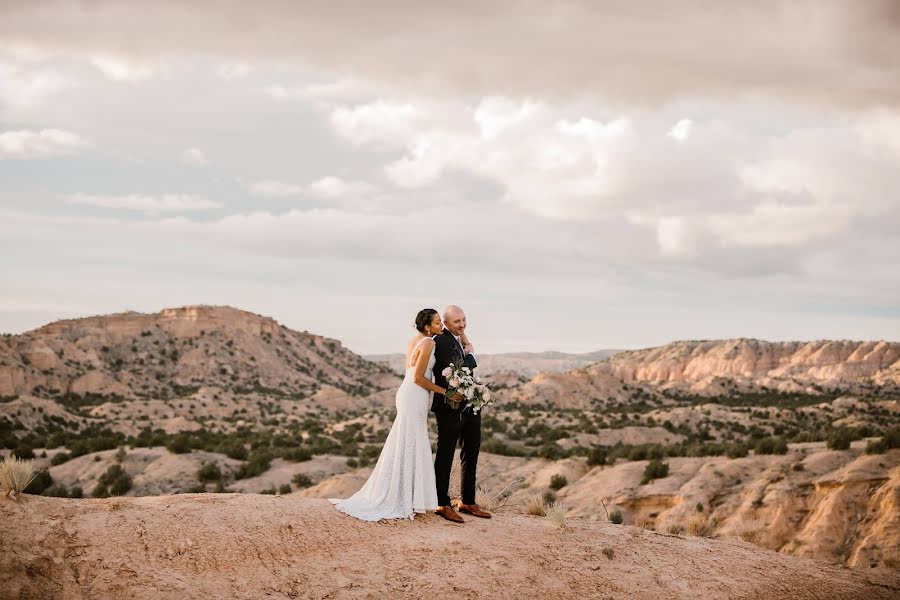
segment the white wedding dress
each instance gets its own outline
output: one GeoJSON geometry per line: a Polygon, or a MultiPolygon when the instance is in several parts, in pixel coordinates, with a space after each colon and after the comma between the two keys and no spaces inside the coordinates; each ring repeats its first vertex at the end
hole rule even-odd
{"type": "MultiPolygon", "coordinates": [[[[414,366],[407,365],[405,376],[396,394],[396,404],[397,414],[373,471],[363,487],[348,499],[330,499],[337,509],[347,514],[366,521],[377,521],[383,519],[413,518],[415,514],[438,509],[434,467],[427,427],[427,419],[433,394],[414,382],[414,366]]],[[[433,349],[429,356],[424,378],[432,379],[435,360],[433,349]]],[[[413,355],[420,344],[427,338],[423,338],[413,349],[413,355]]]]}

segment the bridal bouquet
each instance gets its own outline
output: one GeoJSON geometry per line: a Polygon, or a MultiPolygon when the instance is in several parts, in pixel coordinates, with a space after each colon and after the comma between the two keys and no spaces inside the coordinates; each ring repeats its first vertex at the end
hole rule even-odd
{"type": "Polygon", "coordinates": [[[455,363],[452,363],[442,371],[442,375],[447,379],[448,387],[445,399],[450,406],[454,409],[458,408],[461,401],[454,401],[450,398],[456,393],[461,394],[467,401],[467,408],[471,408],[476,415],[486,406],[493,404],[490,391],[487,384],[482,382],[480,378],[472,373],[469,368],[455,363]]]}

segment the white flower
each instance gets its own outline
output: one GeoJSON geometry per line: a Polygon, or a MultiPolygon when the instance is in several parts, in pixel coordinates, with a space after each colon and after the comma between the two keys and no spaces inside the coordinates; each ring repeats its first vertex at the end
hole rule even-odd
{"type": "Polygon", "coordinates": [[[476,390],[472,387],[468,387],[470,388],[466,389],[465,395],[467,399],[471,400],[474,396],[476,390]]]}
{"type": "Polygon", "coordinates": [[[449,366],[442,371],[442,375],[445,377],[449,377],[452,372],[452,368],[449,366]]]}
{"type": "Polygon", "coordinates": [[[463,371],[468,374],[469,373],[471,373],[471,370],[467,367],[462,367],[462,371],[463,371]]]}
{"type": "Polygon", "coordinates": [[[489,401],[491,397],[490,392],[489,390],[485,390],[483,396],[483,397],[485,401],[489,401]]]}
{"type": "Polygon", "coordinates": [[[459,387],[460,381],[455,377],[448,380],[448,384],[452,387],[459,387]]]}

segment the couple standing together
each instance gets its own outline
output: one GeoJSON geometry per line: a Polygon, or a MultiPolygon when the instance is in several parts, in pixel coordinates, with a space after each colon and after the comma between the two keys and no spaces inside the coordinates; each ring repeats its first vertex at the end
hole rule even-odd
{"type": "Polygon", "coordinates": [[[466,316],[461,308],[450,305],[445,311],[443,320],[435,309],[423,309],[417,314],[415,325],[419,333],[409,342],[405,358],[405,377],[396,394],[397,414],[372,474],[360,490],[351,497],[343,500],[331,499],[338,510],[362,520],[375,521],[382,519],[413,518],[414,514],[432,511],[448,520],[460,523],[465,521],[450,504],[449,483],[457,442],[461,448],[461,499],[457,509],[461,512],[484,518],[491,518],[490,514],[477,506],[475,498],[477,464],[481,435],[481,415],[467,408],[465,399],[457,393],[451,399],[460,404],[455,409],[445,400],[448,384],[442,372],[452,363],[473,369],[477,366],[473,348],[465,334],[466,316]],[[438,431],[436,456],[433,463],[427,425],[428,407],[435,413],[438,431]]]}

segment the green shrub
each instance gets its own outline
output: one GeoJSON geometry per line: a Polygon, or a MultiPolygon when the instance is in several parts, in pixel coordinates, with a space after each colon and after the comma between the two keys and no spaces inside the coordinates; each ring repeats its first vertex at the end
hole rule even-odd
{"type": "Polygon", "coordinates": [[[171,452],[175,454],[183,454],[191,452],[192,449],[189,437],[186,435],[179,435],[181,434],[175,436],[166,443],[166,448],[171,452]]]}
{"type": "Polygon", "coordinates": [[[212,461],[208,463],[204,463],[197,472],[197,480],[204,483],[219,481],[222,479],[222,473],[218,465],[212,461]]]}
{"type": "Polygon", "coordinates": [[[610,515],[610,522],[617,524],[623,524],[623,516],[620,510],[616,509],[610,515]]]}
{"type": "Polygon", "coordinates": [[[240,466],[235,474],[235,479],[243,479],[257,476],[268,470],[271,464],[272,454],[267,450],[255,451],[249,455],[248,460],[240,466]]]}
{"type": "Polygon", "coordinates": [[[755,454],[760,455],[782,455],[787,453],[788,450],[787,441],[780,437],[766,437],[757,441],[756,445],[754,447],[755,454]]]}
{"type": "Polygon", "coordinates": [[[559,490],[567,485],[567,479],[564,475],[556,474],[551,477],[550,488],[554,490],[559,490]]]}
{"type": "Polygon", "coordinates": [[[293,462],[304,462],[312,459],[312,452],[306,448],[294,448],[284,452],[282,456],[286,460],[293,462]]]}
{"type": "Polygon", "coordinates": [[[66,462],[73,458],[71,453],[63,451],[55,454],[51,459],[50,463],[55,466],[66,462]]]}
{"type": "Polygon", "coordinates": [[[123,494],[130,490],[132,485],[132,479],[119,463],[110,466],[104,474],[99,478],[98,483],[92,494],[95,497],[101,497],[118,496],[123,494]]]}
{"type": "Polygon", "coordinates": [[[291,485],[289,484],[282,484],[279,488],[279,494],[290,494],[292,490],[291,485]]]}
{"type": "Polygon", "coordinates": [[[24,489],[24,493],[37,495],[42,493],[53,485],[53,478],[46,469],[44,470],[38,471],[34,478],[24,489]]]}
{"type": "Polygon", "coordinates": [[[246,448],[241,442],[233,441],[221,447],[220,451],[230,458],[238,460],[246,460],[248,457],[248,452],[246,448]]]}
{"type": "Polygon", "coordinates": [[[588,451],[587,458],[587,466],[593,466],[604,465],[607,461],[607,452],[605,448],[600,446],[594,446],[588,451]]]}
{"type": "Polygon", "coordinates": [[[644,471],[641,483],[642,485],[648,483],[654,479],[668,477],[669,469],[669,464],[663,462],[658,459],[654,459],[649,462],[644,471]]]}
{"type": "Polygon", "coordinates": [[[886,452],[891,449],[900,448],[900,427],[894,427],[885,431],[879,440],[870,440],[867,445],[866,450],[867,454],[878,454],[886,452]]]}
{"type": "Polygon", "coordinates": [[[855,438],[854,433],[851,429],[844,427],[840,427],[833,430],[829,434],[826,441],[827,448],[834,450],[846,450],[850,448],[850,444],[855,438]]]}
{"type": "Polygon", "coordinates": [[[307,475],[303,473],[298,473],[292,478],[292,482],[300,488],[305,488],[309,487],[313,485],[311,478],[307,475]]]}
{"type": "Polygon", "coordinates": [[[747,445],[742,443],[733,443],[728,445],[726,451],[726,456],[733,459],[738,458],[746,457],[749,451],[747,445]]]}
{"type": "Polygon", "coordinates": [[[557,499],[556,494],[552,491],[547,490],[543,495],[543,500],[545,505],[549,505],[554,503],[557,499]]]}

